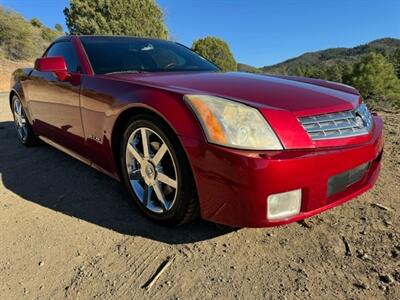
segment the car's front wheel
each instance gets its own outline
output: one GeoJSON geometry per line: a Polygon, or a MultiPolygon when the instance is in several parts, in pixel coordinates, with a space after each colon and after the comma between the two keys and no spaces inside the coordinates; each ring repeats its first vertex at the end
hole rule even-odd
{"type": "Polygon", "coordinates": [[[141,115],[131,119],[122,137],[121,158],[122,171],[125,183],[133,199],[146,216],[156,222],[171,226],[183,224],[194,219],[198,213],[198,206],[193,177],[185,154],[175,134],[163,123],[150,115],[141,115]]]}
{"type": "Polygon", "coordinates": [[[17,131],[20,142],[26,146],[33,146],[38,144],[38,139],[34,133],[28,121],[24,110],[21,101],[17,95],[13,95],[11,103],[12,105],[12,109],[14,120],[15,127],[17,131]]]}

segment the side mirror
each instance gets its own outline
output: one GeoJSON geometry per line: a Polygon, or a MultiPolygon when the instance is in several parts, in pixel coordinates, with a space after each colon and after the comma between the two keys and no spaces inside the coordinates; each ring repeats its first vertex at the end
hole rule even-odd
{"type": "Polygon", "coordinates": [[[50,57],[38,58],[35,62],[35,68],[37,71],[44,72],[51,72],[55,73],[55,74],[60,81],[64,81],[67,79],[68,75],[67,66],[65,61],[63,57],[62,57],[56,56],[58,57],[50,57]]]}

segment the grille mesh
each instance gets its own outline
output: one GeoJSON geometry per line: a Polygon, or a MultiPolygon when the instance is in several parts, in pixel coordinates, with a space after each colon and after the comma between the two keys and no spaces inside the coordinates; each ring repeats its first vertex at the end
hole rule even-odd
{"type": "Polygon", "coordinates": [[[351,111],[347,111],[299,118],[299,120],[304,128],[313,140],[333,139],[334,138],[349,137],[368,134],[372,126],[372,117],[368,109],[365,104],[361,104],[355,109],[351,111]]]}

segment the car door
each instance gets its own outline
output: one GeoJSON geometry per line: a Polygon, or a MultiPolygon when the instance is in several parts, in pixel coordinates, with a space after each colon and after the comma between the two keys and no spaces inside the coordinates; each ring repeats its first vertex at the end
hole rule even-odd
{"type": "Polygon", "coordinates": [[[78,57],[71,40],[55,42],[47,51],[44,56],[46,57],[61,56],[65,59],[70,76],[68,80],[61,81],[51,72],[41,72],[37,70],[33,70],[30,76],[28,86],[28,105],[32,118],[34,130],[39,135],[77,153],[81,153],[84,142],[84,134],[81,117],[80,104],[80,79],[78,57]]]}

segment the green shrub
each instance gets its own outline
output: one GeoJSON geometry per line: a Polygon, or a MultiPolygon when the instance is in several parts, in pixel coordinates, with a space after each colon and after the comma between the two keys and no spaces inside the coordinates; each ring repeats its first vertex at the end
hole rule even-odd
{"type": "Polygon", "coordinates": [[[221,68],[222,71],[237,71],[237,64],[233,56],[227,43],[219,38],[209,36],[195,41],[192,46],[192,50],[193,50],[212,62],[216,65],[221,68]]]}

